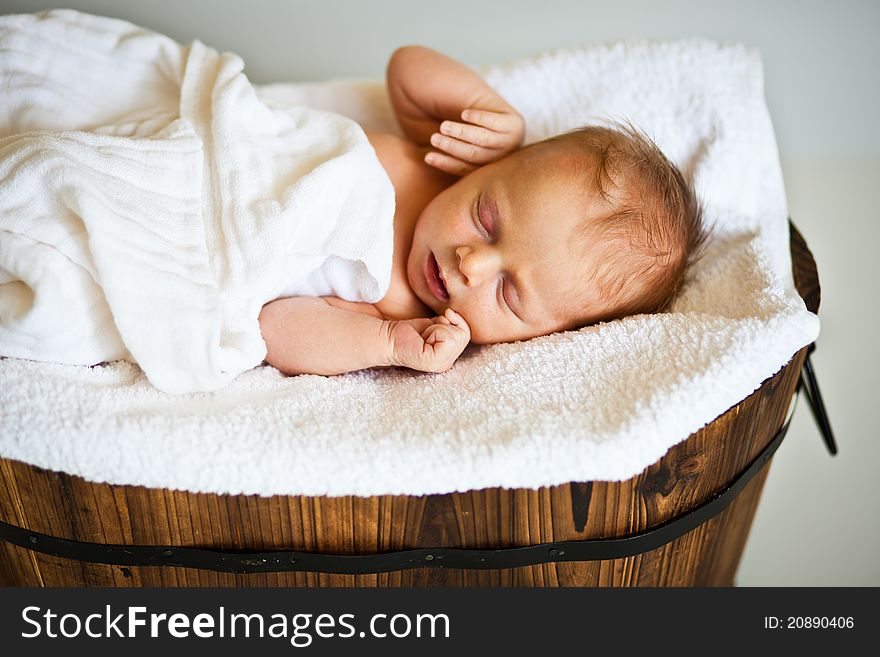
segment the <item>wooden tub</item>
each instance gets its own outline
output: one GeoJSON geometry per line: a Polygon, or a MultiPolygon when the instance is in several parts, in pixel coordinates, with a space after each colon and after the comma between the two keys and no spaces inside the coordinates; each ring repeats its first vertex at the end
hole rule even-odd
{"type": "MultiPolygon", "coordinates": [[[[288,496],[263,497],[202,494],[96,483],[0,458],[0,584],[32,586],[499,586],[635,586],[732,585],[763,486],[807,351],[806,346],[754,393],[684,441],[638,475],[624,482],[577,482],[535,490],[497,488],[430,496],[320,497],[288,496]]],[[[791,246],[796,286],[811,311],[818,311],[819,287],[815,263],[799,232],[791,225],[791,246]]]]}

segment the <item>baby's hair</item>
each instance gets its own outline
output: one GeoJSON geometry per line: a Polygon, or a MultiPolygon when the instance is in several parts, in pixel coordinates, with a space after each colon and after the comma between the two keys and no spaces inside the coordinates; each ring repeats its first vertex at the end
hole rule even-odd
{"type": "Polygon", "coordinates": [[[712,234],[704,225],[702,209],[697,196],[680,171],[645,134],[630,124],[614,124],[610,127],[588,126],[546,140],[572,143],[589,152],[586,171],[591,183],[611,209],[606,216],[585,222],[581,231],[599,244],[598,265],[590,276],[597,286],[605,306],[599,316],[590,316],[589,324],[637,314],[667,311],[681,289],[687,271],[702,255],[712,234]]]}

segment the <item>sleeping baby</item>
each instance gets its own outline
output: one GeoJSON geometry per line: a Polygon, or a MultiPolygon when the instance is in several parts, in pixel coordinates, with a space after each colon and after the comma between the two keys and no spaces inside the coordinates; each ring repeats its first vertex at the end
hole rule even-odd
{"type": "Polygon", "coordinates": [[[392,106],[404,136],[366,132],[395,190],[394,241],[390,288],[376,304],[350,302],[334,297],[286,297],[265,304],[258,319],[268,351],[266,361],[283,372],[331,375],[372,367],[401,366],[428,372],[448,371],[469,342],[488,344],[521,340],[636,314],[664,311],[675,297],[687,270],[708,239],[697,198],[679,171],[648,138],[631,126],[587,127],[523,147],[524,119],[470,68],[423,47],[403,47],[394,53],[387,68],[387,84],[392,106]]]}
{"type": "Polygon", "coordinates": [[[0,40],[11,55],[0,58],[0,274],[0,355],[84,366],[123,359],[138,364],[154,386],[170,394],[215,391],[264,360],[285,373],[337,374],[374,367],[401,366],[428,372],[448,371],[467,345],[515,341],[668,307],[705,238],[697,201],[680,173],[646,137],[630,126],[582,128],[523,148],[524,119],[471,69],[426,48],[408,47],[394,52],[386,72],[389,97],[403,136],[367,131],[347,117],[296,101],[274,107],[246,77],[242,58],[195,41],[186,46],[125,21],[64,10],[0,17],[0,40]]]}

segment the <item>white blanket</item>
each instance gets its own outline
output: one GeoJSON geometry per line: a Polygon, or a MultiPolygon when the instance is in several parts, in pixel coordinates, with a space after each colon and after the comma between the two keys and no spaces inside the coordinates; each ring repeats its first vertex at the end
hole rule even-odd
{"type": "MultiPolygon", "coordinates": [[[[597,331],[568,332],[512,344],[468,348],[450,372],[430,375],[401,369],[365,371],[336,377],[285,377],[270,367],[255,368],[216,393],[172,397],[155,390],[136,367],[122,361],[94,368],[41,364],[12,359],[0,361],[0,455],[102,481],[222,493],[367,495],[436,493],[494,486],[535,487],[574,481],[625,479],[638,473],[676,444],[749,394],[818,334],[819,323],[794,291],[790,267],[786,203],[775,140],[764,97],[761,63],[757,52],[738,46],[693,40],[667,43],[623,43],[552,53],[486,70],[487,79],[526,116],[530,141],[595,120],[628,118],[649,132],[694,181],[719,234],[671,313],[608,322],[597,331]]],[[[260,97],[274,108],[303,103],[346,113],[371,128],[392,128],[387,100],[380,81],[337,81],[324,84],[270,86],[260,90],[260,97]]]]}
{"type": "Polygon", "coordinates": [[[194,43],[188,48],[129,23],[65,11],[0,18],[0,284],[0,355],[84,365],[125,358],[139,364],[155,387],[174,393],[215,390],[263,361],[266,351],[257,320],[261,305],[281,295],[329,294],[355,301],[379,301],[388,289],[392,262],[394,191],[362,129],[347,117],[302,107],[271,109],[260,102],[244,74],[241,58],[194,43]]]}

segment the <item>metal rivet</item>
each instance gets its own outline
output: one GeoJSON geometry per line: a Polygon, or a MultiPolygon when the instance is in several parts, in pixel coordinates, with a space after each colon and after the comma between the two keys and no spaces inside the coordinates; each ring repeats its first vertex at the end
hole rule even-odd
{"type": "Polygon", "coordinates": [[[552,548],[549,550],[549,554],[552,555],[556,555],[558,554],[558,550],[556,548],[552,548]]]}
{"type": "Polygon", "coordinates": [[[28,537],[31,543],[36,543],[38,542],[38,538],[35,536],[32,535],[28,537]]]}
{"type": "Polygon", "coordinates": [[[266,564],[266,559],[258,559],[244,558],[239,562],[245,566],[260,566],[266,564]]]}
{"type": "Polygon", "coordinates": [[[434,558],[435,557],[431,554],[429,554],[425,556],[425,560],[428,561],[432,561],[434,558]]]}
{"type": "Polygon", "coordinates": [[[289,561],[291,564],[295,564],[297,561],[297,559],[295,558],[290,558],[289,561]]]}
{"type": "Polygon", "coordinates": [[[173,552],[169,549],[165,549],[164,551],[163,549],[162,555],[168,557],[172,556],[173,552]]]}

